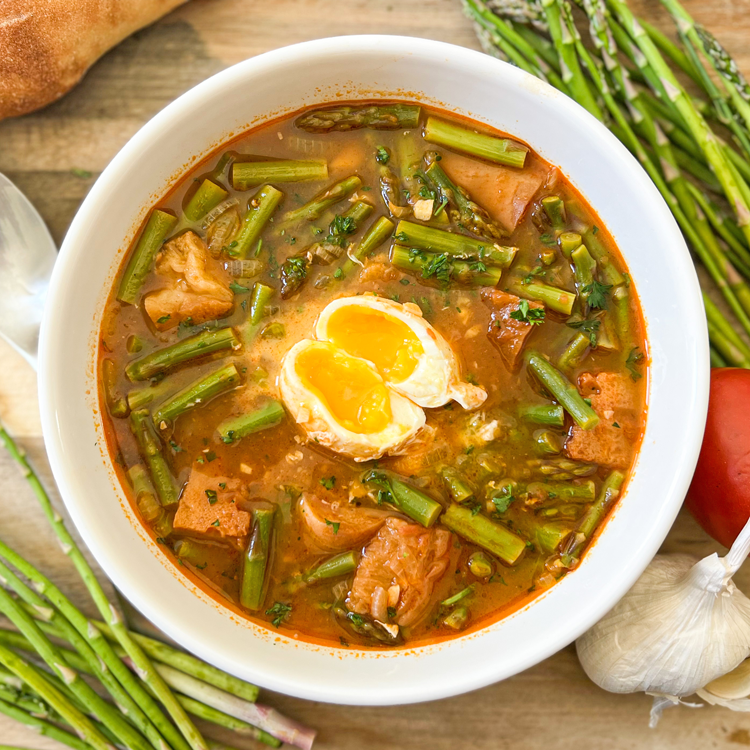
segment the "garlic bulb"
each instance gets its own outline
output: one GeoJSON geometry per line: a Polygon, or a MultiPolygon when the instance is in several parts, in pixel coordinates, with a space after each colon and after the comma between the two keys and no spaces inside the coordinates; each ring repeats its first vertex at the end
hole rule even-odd
{"type": "Polygon", "coordinates": [[[716,553],[701,560],[689,555],[658,555],[624,598],[597,624],[576,641],[579,659],[588,676],[598,685],[611,692],[627,693],[641,691],[665,697],[674,702],[679,698],[692,694],[736,668],[750,655],[750,600],[735,587],[731,578],[750,552],[750,522],[748,522],[726,557],[720,559],[716,553]]]}

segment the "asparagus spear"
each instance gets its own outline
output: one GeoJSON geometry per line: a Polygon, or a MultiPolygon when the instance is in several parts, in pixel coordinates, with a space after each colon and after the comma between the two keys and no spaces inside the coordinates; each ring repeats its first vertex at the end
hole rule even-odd
{"type": "Polygon", "coordinates": [[[239,348],[240,343],[231,327],[214,330],[207,330],[130,362],[125,368],[126,374],[131,381],[142,381],[160,374],[181,363],[221,351],[239,348]]]}
{"type": "Polygon", "coordinates": [[[258,611],[262,606],[266,591],[267,572],[270,566],[270,558],[272,547],[271,540],[276,506],[272,508],[260,508],[253,511],[253,527],[244,559],[240,593],[240,604],[251,611],[258,611]]]}
{"type": "MultiPolygon", "coordinates": [[[[91,745],[72,734],[58,727],[54,724],[40,717],[37,711],[26,711],[16,705],[12,705],[9,701],[0,700],[0,712],[31,729],[41,736],[47,737],[75,750],[91,750],[91,745]]],[[[22,750],[19,748],[7,748],[7,750],[22,750]]],[[[7,746],[0,746],[1,750],[7,746]]]]}
{"type": "Polygon", "coordinates": [[[260,237],[266,225],[283,197],[283,193],[272,186],[266,184],[251,198],[239,231],[234,241],[236,245],[227,252],[234,258],[246,259],[260,237]]]}
{"type": "Polygon", "coordinates": [[[597,500],[587,511],[581,519],[573,533],[569,536],[561,551],[560,559],[565,567],[570,568],[575,567],[585,546],[589,541],[611,507],[619,496],[625,477],[620,471],[612,471],[605,480],[600,490],[597,500]]]}
{"type": "Polygon", "coordinates": [[[249,312],[247,320],[240,328],[240,332],[243,343],[247,348],[251,345],[259,329],[266,312],[266,307],[276,291],[273,287],[259,282],[255,282],[251,295],[249,307],[249,312]]]}
{"type": "Polygon", "coordinates": [[[408,274],[415,275],[419,274],[422,279],[434,279],[442,287],[447,287],[452,281],[471,286],[498,286],[502,273],[502,268],[495,266],[488,267],[479,261],[454,260],[446,253],[438,254],[425,252],[414,248],[410,249],[399,245],[393,245],[391,252],[390,262],[400,270],[408,274]]]}
{"type": "Polygon", "coordinates": [[[357,564],[357,557],[354,551],[347,551],[325,560],[303,575],[301,580],[306,584],[313,584],[325,580],[351,574],[356,570],[357,564]]]}
{"type": "Polygon", "coordinates": [[[162,505],[168,508],[178,503],[178,494],[174,479],[163,454],[163,448],[160,438],[156,432],[149,411],[144,409],[131,412],[131,428],[138,444],[139,449],[149,468],[152,480],[162,505]]]}
{"type": "Polygon", "coordinates": [[[515,141],[475,132],[446,121],[430,116],[425,125],[423,137],[426,141],[498,163],[519,168],[524,166],[528,148],[515,141]]]}
{"type": "Polygon", "coordinates": [[[518,561],[526,547],[526,542],[503,526],[492,521],[482,514],[473,514],[469,508],[456,504],[451,504],[440,519],[442,523],[457,534],[495,555],[508,565],[513,565],[518,561]]]}
{"type": "Polygon", "coordinates": [[[295,122],[296,127],[309,132],[320,133],[336,131],[346,131],[363,128],[390,130],[403,129],[412,129],[417,127],[420,115],[420,107],[416,105],[398,103],[387,105],[341,106],[315,110],[303,114],[295,122]]]}
{"type": "Polygon", "coordinates": [[[439,164],[439,155],[435,152],[427,152],[424,156],[426,167],[425,172],[437,187],[442,202],[446,202],[455,207],[454,221],[461,224],[467,229],[475,234],[485,237],[491,242],[498,241],[509,233],[502,228],[491,218],[486,210],[473,201],[466,191],[451,180],[439,164]]]}
{"type": "Polygon", "coordinates": [[[379,489],[381,501],[393,504],[409,517],[426,527],[432,526],[442,511],[442,506],[432,498],[414,487],[402,481],[390,473],[372,469],[361,478],[363,483],[379,489]]]}
{"type": "Polygon", "coordinates": [[[328,179],[328,166],[326,160],[276,160],[270,161],[235,162],[232,167],[231,177],[234,190],[246,190],[254,186],[266,183],[279,183],[328,179]]]}
{"type": "Polygon", "coordinates": [[[360,263],[384,242],[393,231],[394,225],[389,219],[381,216],[370,226],[355,249],[352,251],[351,256],[344,262],[340,268],[342,277],[347,275],[353,271],[359,261],[360,263]]]}
{"type": "Polygon", "coordinates": [[[542,302],[549,308],[565,315],[570,315],[576,299],[576,294],[542,282],[533,281],[527,284],[512,284],[512,290],[520,296],[525,297],[542,302]]]}
{"type": "Polygon", "coordinates": [[[285,410],[279,401],[271,400],[261,407],[251,412],[228,418],[218,425],[217,430],[223,442],[227,444],[234,443],[251,434],[278,425],[285,416],[285,410]]]}
{"type": "Polygon", "coordinates": [[[191,222],[198,222],[210,211],[227,198],[228,193],[225,189],[209,179],[205,178],[191,198],[184,210],[184,214],[186,219],[191,222]]]}
{"type": "Polygon", "coordinates": [[[466,479],[455,469],[451,467],[446,467],[441,470],[441,475],[451,498],[454,502],[461,503],[472,497],[475,493],[474,489],[466,479]]]}
{"type": "Polygon", "coordinates": [[[710,351],[710,359],[711,367],[714,368],[727,367],[728,363],[718,351],[711,344],[710,351]]]}
{"type": "Polygon", "coordinates": [[[117,295],[117,299],[125,303],[134,304],[137,298],[138,293],[151,267],[153,260],[167,236],[177,223],[177,217],[170,213],[159,209],[154,209],[151,214],[134,250],[131,255],[121,280],[117,295]]]}
{"type": "Polygon", "coordinates": [[[577,484],[569,483],[548,483],[536,482],[528,484],[526,489],[531,496],[549,500],[554,499],[572,501],[583,501],[594,500],[596,496],[594,480],[587,480],[577,484]]]}
{"type": "Polygon", "coordinates": [[[147,406],[151,403],[159,400],[165,397],[176,389],[175,377],[166,377],[155,383],[151,383],[147,386],[129,391],[127,398],[127,403],[130,410],[135,410],[143,408],[147,406]]]}
{"type": "Polygon", "coordinates": [[[114,417],[123,417],[127,416],[129,410],[127,401],[117,389],[116,382],[116,374],[115,363],[109,357],[102,360],[101,368],[102,370],[102,381],[105,399],[110,415],[114,417]]]}
{"type": "Polygon", "coordinates": [[[363,184],[358,175],[353,175],[330,186],[318,194],[306,204],[285,214],[284,223],[292,223],[303,220],[312,221],[318,218],[329,208],[350,195],[363,184]]]}
{"type": "Polygon", "coordinates": [[[578,426],[584,429],[591,429],[599,423],[599,418],[597,414],[582,398],[575,387],[539,353],[533,350],[528,350],[525,355],[525,360],[529,368],[544,386],[571,416],[578,426]]]}
{"type": "MultiPolygon", "coordinates": [[[[750,346],[741,338],[724,317],[717,306],[704,291],[703,300],[709,326],[714,328],[716,332],[720,333],[724,339],[731,348],[732,352],[729,356],[730,360],[737,366],[742,367],[750,367],[750,346]]],[[[721,350],[723,354],[726,347],[724,345],[721,350]]]]}
{"type": "Polygon", "coordinates": [[[556,195],[542,197],[541,204],[551,224],[554,229],[561,230],[565,227],[567,219],[564,201],[556,195]]]}
{"type": "Polygon", "coordinates": [[[588,334],[579,331],[573,338],[563,352],[558,361],[558,367],[562,370],[567,370],[578,365],[582,360],[588,350],[592,345],[591,338],[588,334]]]}
{"type": "Polygon", "coordinates": [[[141,464],[137,464],[128,469],[128,476],[136,498],[137,505],[142,517],[154,530],[158,537],[164,538],[170,535],[173,530],[171,517],[159,500],[145,468],[141,464]]]}
{"type": "Polygon", "coordinates": [[[548,555],[556,551],[559,546],[570,533],[572,529],[571,524],[563,521],[552,521],[535,527],[534,532],[534,540],[541,551],[548,555]]]}
{"type": "Polygon", "coordinates": [[[397,225],[395,239],[399,245],[439,253],[445,253],[455,258],[470,259],[488,266],[497,266],[504,268],[510,266],[518,251],[516,247],[501,246],[494,243],[410,222],[401,219],[397,225]]]}
{"type": "Polygon", "coordinates": [[[153,415],[154,424],[163,429],[183,414],[198,406],[203,405],[218,395],[237,386],[240,381],[239,374],[234,363],[229,363],[191,383],[158,406],[153,415]]]}
{"type": "Polygon", "coordinates": [[[526,405],[519,408],[519,416],[523,419],[538,424],[547,425],[560,428],[564,427],[564,412],[563,407],[558,404],[547,404],[543,405],[526,405]]]}

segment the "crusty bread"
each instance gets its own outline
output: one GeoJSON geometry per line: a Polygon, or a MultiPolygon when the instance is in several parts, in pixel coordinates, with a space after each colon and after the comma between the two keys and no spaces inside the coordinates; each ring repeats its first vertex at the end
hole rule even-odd
{"type": "Polygon", "coordinates": [[[68,92],[82,77],[90,66],[103,54],[135,31],[152,23],[186,0],[0,0],[0,119],[23,114],[47,105],[68,92]]]}

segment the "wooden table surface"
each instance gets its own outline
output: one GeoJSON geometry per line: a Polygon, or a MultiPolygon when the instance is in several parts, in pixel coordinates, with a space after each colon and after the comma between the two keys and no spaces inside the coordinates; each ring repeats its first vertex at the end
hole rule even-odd
{"type": "MultiPolygon", "coordinates": [[[[36,205],[58,244],[91,184],[125,142],[155,113],[191,86],[231,64],[264,51],[312,38],[357,33],[394,33],[438,39],[478,49],[471,23],[462,15],[459,0],[423,0],[417,2],[382,0],[195,0],[127,40],[97,63],[78,88],[59,102],[38,113],[0,123],[0,170],[16,183],[36,205]],[[92,172],[92,178],[75,176],[71,169],[92,172]]],[[[318,750],[348,749],[369,750],[421,749],[526,750],[624,750],[628,749],[679,750],[750,747],[750,717],[711,707],[668,709],[657,730],[648,730],[649,698],[643,695],[610,695],[590,683],[581,669],[571,646],[544,662],[502,683],[453,699],[395,708],[339,707],[266,694],[267,701],[319,730],[318,750]]],[[[79,580],[59,549],[19,471],[0,450],[0,537],[49,573],[77,601],[90,610],[79,580]]],[[[48,486],[52,485],[42,443],[34,371],[0,339],[0,415],[30,453],[48,486]]],[[[746,72],[750,72],[750,0],[684,0],[690,12],[713,31],[739,61],[746,72]]],[[[707,554],[717,548],[683,512],[665,543],[664,550],[707,554]]],[[[0,743],[36,748],[61,747],[0,716],[0,743]]],[[[671,34],[671,24],[656,0],[632,2],[637,11],[671,34]]],[[[742,589],[750,592],[750,565],[736,579],[742,589]]],[[[245,749],[253,745],[238,741],[229,743],[245,749]]]]}

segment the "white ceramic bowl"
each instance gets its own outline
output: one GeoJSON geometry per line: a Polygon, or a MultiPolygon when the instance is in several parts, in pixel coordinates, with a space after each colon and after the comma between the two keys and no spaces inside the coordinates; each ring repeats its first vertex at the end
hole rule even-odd
{"type": "Polygon", "coordinates": [[[87,546],[115,585],[155,624],[189,650],[222,669],[267,688],[310,699],[350,704],[395,704],[435,699],[474,689],[513,675],[563,648],[605,614],[629,588],[659,548],[680,507],[698,456],[707,405],[709,356],[703,310],[696,276],[682,236],[656,189],[630,154],[600,123],[572,101],[528,74],[483,54],[439,42],[390,36],[353,36],[309,42],[270,52],[236,65],[187,92],[143,126],[100,176],[71,225],[54,271],[40,343],[40,397],[47,450],[64,501],[87,546]],[[590,202],[616,240],[628,264],[645,313],[651,360],[647,428],[634,474],[616,512],[578,570],[515,614],[478,632],[439,645],[389,652],[324,647],[306,644],[239,619],[180,576],[142,529],[114,479],[95,396],[94,355],[103,304],[123,254],[148,209],[192,164],[229,137],[267,119],[316,103],[379,97],[413,99],[462,113],[521,138],[562,171],[590,202]]]}

